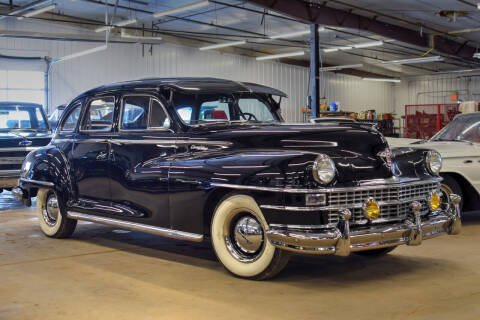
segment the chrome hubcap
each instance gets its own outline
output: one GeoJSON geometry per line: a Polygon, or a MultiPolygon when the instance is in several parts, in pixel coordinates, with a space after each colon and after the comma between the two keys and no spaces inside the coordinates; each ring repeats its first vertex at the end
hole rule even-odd
{"type": "Polygon", "coordinates": [[[249,214],[244,214],[237,218],[234,218],[227,223],[231,226],[228,228],[229,233],[225,235],[225,242],[228,250],[233,257],[239,261],[246,263],[250,263],[257,260],[261,256],[264,246],[264,233],[261,225],[255,217],[249,214]]]}
{"type": "Polygon", "coordinates": [[[263,241],[263,231],[261,226],[256,219],[247,216],[239,219],[234,228],[234,238],[235,242],[239,249],[245,253],[250,254],[254,253],[258,251],[262,245],[263,241]]]}
{"type": "Polygon", "coordinates": [[[57,198],[54,194],[50,194],[47,198],[46,204],[43,209],[43,215],[44,219],[47,224],[48,225],[53,227],[56,223],[58,218],[59,212],[58,202],[57,198]]]}

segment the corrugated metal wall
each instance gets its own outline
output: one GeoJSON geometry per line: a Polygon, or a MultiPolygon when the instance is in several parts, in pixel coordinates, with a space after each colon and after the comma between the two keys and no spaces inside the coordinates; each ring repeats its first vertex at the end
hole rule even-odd
{"type": "Polygon", "coordinates": [[[397,87],[395,99],[395,109],[399,115],[404,115],[404,104],[424,104],[453,103],[450,99],[450,93],[455,92],[458,94],[458,98],[463,101],[480,100],[480,79],[477,77],[467,77],[459,76],[455,74],[448,75],[428,76],[403,79],[401,84],[397,87]]]}
{"type": "MultiPolygon", "coordinates": [[[[148,52],[149,46],[145,46],[145,52],[142,56],[142,45],[122,44],[111,44],[108,50],[56,64],[52,68],[49,86],[49,99],[51,107],[66,103],[84,90],[107,83],[150,77],[189,76],[207,76],[259,83],[285,91],[289,97],[282,102],[282,113],[288,122],[302,122],[303,118],[300,108],[304,106],[309,85],[307,68],[266,61],[259,62],[252,58],[211,51],[202,52],[197,49],[178,45],[166,44],[154,46],[152,54],[148,52]]],[[[392,111],[394,107],[394,84],[368,82],[356,77],[328,73],[322,78],[323,94],[330,101],[337,101],[341,103],[343,110],[356,111],[375,109],[379,112],[392,111]]],[[[13,52],[17,55],[23,51],[36,53],[52,57],[59,57],[97,46],[98,44],[82,42],[0,38],[0,53],[13,52]]],[[[40,24],[37,29],[52,31],[51,25],[45,28],[45,24],[40,24]]]]}

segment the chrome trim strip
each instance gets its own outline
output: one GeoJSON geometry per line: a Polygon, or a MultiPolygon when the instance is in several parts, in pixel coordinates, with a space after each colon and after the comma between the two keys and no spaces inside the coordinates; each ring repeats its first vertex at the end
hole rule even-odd
{"type": "Polygon", "coordinates": [[[25,157],[0,157],[0,164],[20,164],[24,162],[25,157]]]}
{"type": "Polygon", "coordinates": [[[16,169],[14,170],[0,170],[0,176],[9,175],[19,175],[21,171],[20,169],[16,169]]]}
{"type": "Polygon", "coordinates": [[[53,139],[52,143],[68,142],[85,143],[101,143],[124,144],[145,144],[152,145],[150,144],[169,145],[203,145],[212,146],[229,147],[233,145],[233,142],[223,141],[204,141],[184,139],[179,140],[171,139],[146,139],[142,140],[130,139],[98,139],[88,138],[86,139],[53,139]]]}
{"type": "Polygon", "coordinates": [[[21,183],[22,182],[36,184],[44,186],[53,187],[54,185],[54,183],[46,181],[34,180],[35,179],[20,178],[21,183]]]}
{"type": "Polygon", "coordinates": [[[73,211],[68,211],[67,215],[69,218],[97,223],[131,230],[138,231],[170,238],[199,242],[203,241],[203,235],[170,229],[126,221],[104,217],[91,215],[77,212],[73,211]]]}
{"type": "Polygon", "coordinates": [[[24,151],[31,151],[36,150],[42,147],[12,147],[10,148],[0,148],[0,153],[3,152],[7,152],[24,151]]]}
{"type": "Polygon", "coordinates": [[[373,190],[389,188],[394,187],[398,187],[420,185],[430,183],[439,183],[441,180],[441,178],[432,178],[423,180],[411,182],[403,182],[387,184],[371,186],[344,187],[336,188],[332,188],[304,189],[300,189],[276,187],[271,187],[251,186],[241,185],[222,183],[211,182],[210,185],[216,187],[223,187],[227,188],[244,190],[267,191],[272,192],[295,193],[316,193],[341,192],[358,191],[373,190]]]}

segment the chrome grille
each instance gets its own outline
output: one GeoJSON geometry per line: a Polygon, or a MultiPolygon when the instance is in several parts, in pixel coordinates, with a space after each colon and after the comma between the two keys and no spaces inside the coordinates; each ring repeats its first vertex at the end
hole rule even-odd
{"type": "MultiPolygon", "coordinates": [[[[386,220],[390,221],[407,219],[406,218],[411,209],[410,205],[413,200],[419,201],[422,205],[421,214],[427,214],[429,211],[427,200],[431,192],[439,189],[439,183],[433,182],[431,183],[410,185],[394,186],[387,188],[371,189],[342,192],[332,192],[327,195],[329,207],[346,208],[350,209],[352,213],[351,223],[356,224],[363,224],[368,222],[363,213],[362,205],[368,198],[372,197],[380,204],[380,210],[379,221],[386,220]]],[[[339,221],[338,213],[338,209],[330,209],[328,212],[328,223],[335,223],[339,221]]]]}

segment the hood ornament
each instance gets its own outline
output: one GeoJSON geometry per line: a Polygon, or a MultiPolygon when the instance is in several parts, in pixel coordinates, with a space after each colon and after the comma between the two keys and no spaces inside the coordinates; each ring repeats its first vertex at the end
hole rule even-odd
{"type": "Polygon", "coordinates": [[[391,168],[392,168],[392,162],[391,153],[389,149],[386,149],[382,151],[378,153],[377,152],[377,156],[381,157],[385,162],[388,167],[391,168]]]}

